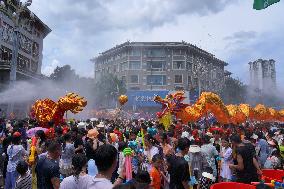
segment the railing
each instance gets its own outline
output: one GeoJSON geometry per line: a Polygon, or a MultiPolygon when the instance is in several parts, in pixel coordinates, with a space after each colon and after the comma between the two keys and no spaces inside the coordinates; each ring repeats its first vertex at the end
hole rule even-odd
{"type": "MultiPolygon", "coordinates": [[[[37,74],[37,73],[30,70],[21,68],[18,66],[17,67],[17,72],[19,72],[35,78],[40,78],[41,76],[37,74]]],[[[10,61],[6,61],[0,60],[0,69],[3,68],[10,69],[10,61]]]]}

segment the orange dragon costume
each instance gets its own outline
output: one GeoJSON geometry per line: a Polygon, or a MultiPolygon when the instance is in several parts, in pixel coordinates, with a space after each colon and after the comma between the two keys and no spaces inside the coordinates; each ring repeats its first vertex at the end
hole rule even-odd
{"type": "Polygon", "coordinates": [[[224,105],[221,99],[218,95],[211,92],[203,92],[200,97],[195,104],[191,105],[183,103],[184,99],[184,92],[180,91],[169,95],[164,99],[157,95],[154,99],[155,102],[162,104],[162,112],[158,112],[157,115],[160,120],[164,119],[170,115],[174,115],[177,119],[181,119],[183,123],[193,122],[197,121],[208,113],[210,112],[213,113],[216,118],[220,123],[225,124],[232,123],[236,124],[243,123],[247,120],[266,121],[284,121],[284,110],[278,111],[272,108],[268,108],[261,104],[259,104],[254,108],[247,104],[233,105],[224,105]]]}

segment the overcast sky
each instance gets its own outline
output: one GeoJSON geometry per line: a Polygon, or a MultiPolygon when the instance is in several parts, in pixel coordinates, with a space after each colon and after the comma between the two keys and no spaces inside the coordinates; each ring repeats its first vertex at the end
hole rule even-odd
{"type": "Polygon", "coordinates": [[[90,59],[99,53],[125,41],[185,41],[196,45],[213,54],[230,64],[226,69],[232,72],[234,77],[239,78],[244,82],[248,84],[248,62],[259,58],[276,60],[277,68],[277,79],[278,85],[283,86],[284,78],[284,20],[284,0],[263,10],[257,11],[252,8],[254,0],[51,0],[47,1],[39,0],[33,0],[31,10],[53,30],[44,41],[44,55],[42,73],[49,75],[55,67],[70,64],[79,75],[93,77],[93,66],[90,59]]]}

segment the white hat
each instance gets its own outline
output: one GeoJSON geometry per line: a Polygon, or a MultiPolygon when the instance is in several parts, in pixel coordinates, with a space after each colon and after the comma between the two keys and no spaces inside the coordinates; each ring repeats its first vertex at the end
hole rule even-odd
{"type": "Polygon", "coordinates": [[[201,150],[201,148],[197,145],[190,145],[189,152],[194,153],[200,152],[201,150]]]}
{"type": "Polygon", "coordinates": [[[256,140],[257,138],[258,140],[258,135],[254,134],[251,136],[251,138],[256,140]]]}
{"type": "Polygon", "coordinates": [[[96,118],[91,118],[90,121],[95,122],[93,121],[98,121],[98,119],[96,118]]]}
{"type": "Polygon", "coordinates": [[[214,175],[206,172],[203,172],[202,175],[203,177],[213,180],[211,181],[215,181],[215,177],[213,176],[214,175]]]}
{"type": "Polygon", "coordinates": [[[182,133],[181,138],[189,138],[189,133],[185,131],[183,132],[182,133]]]}
{"type": "Polygon", "coordinates": [[[208,137],[213,137],[213,134],[210,132],[206,132],[206,135],[210,136],[208,137]]]}
{"type": "Polygon", "coordinates": [[[103,122],[101,122],[96,126],[99,128],[104,128],[105,126],[103,122]]]}
{"type": "Polygon", "coordinates": [[[141,118],[137,121],[145,121],[145,118],[141,118]]]}
{"type": "Polygon", "coordinates": [[[82,128],[86,129],[86,125],[88,125],[84,122],[79,122],[78,124],[78,128],[82,128]]]}

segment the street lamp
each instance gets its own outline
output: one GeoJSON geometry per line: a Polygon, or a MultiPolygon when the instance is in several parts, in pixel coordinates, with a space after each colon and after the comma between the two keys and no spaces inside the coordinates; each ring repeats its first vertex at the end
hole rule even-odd
{"type": "MultiPolygon", "coordinates": [[[[28,0],[27,2],[23,3],[19,1],[14,6],[16,9],[14,13],[12,15],[12,19],[14,23],[13,42],[12,58],[11,62],[10,71],[10,77],[9,88],[13,88],[16,80],[17,65],[17,61],[19,48],[20,22],[22,18],[21,17],[22,12],[23,12],[28,9],[26,8],[32,4],[32,0],[28,0]]],[[[14,104],[12,101],[9,105],[8,103],[8,114],[13,113],[14,109],[14,104]]],[[[5,2],[1,0],[1,5],[5,6],[5,2]]],[[[35,17],[33,16],[35,15],[31,14],[32,19],[35,17]]]]}

